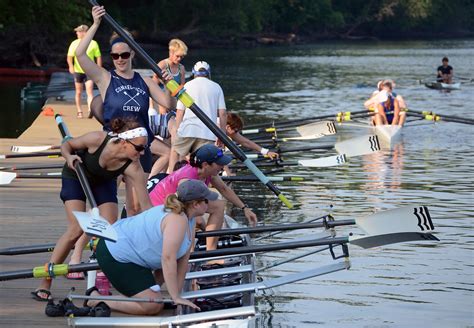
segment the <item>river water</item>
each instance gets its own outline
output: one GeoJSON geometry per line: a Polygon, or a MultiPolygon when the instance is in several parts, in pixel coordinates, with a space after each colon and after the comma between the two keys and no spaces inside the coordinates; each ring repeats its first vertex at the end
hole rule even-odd
{"type": "MultiPolygon", "coordinates": [[[[297,167],[287,168],[282,175],[302,175],[315,180],[301,183],[278,183],[279,188],[297,206],[291,210],[287,209],[264,187],[256,183],[235,185],[236,190],[266,224],[300,222],[328,213],[330,206],[336,219],[362,218],[375,212],[408,205],[425,205],[429,207],[439,242],[412,242],[364,250],[355,246],[349,246],[352,269],[276,288],[260,296],[258,307],[261,312],[260,325],[266,327],[411,327],[416,326],[439,327],[474,327],[474,290],[473,224],[474,172],[472,163],[474,126],[454,123],[409,122],[402,132],[402,139],[393,149],[358,158],[351,158],[347,165],[320,169],[297,167]]],[[[433,76],[443,56],[448,56],[457,76],[474,77],[474,40],[434,41],[350,43],[334,43],[276,48],[191,50],[184,63],[189,71],[196,60],[207,60],[212,66],[212,78],[223,86],[228,108],[242,115],[248,123],[304,117],[363,109],[362,103],[374,89],[378,79],[389,78],[396,80],[398,93],[403,95],[411,109],[433,111],[440,115],[446,114],[474,118],[472,101],[473,85],[463,85],[461,90],[448,93],[427,89],[416,80],[433,76]]],[[[264,280],[335,262],[326,251],[266,270],[261,275],[264,280]]],[[[346,128],[343,133],[310,142],[325,144],[368,133],[364,129],[346,128]]],[[[302,254],[304,249],[272,253],[259,257],[258,266],[263,266],[296,254],[302,254]]],[[[310,237],[318,231],[306,230],[276,236],[264,242],[276,242],[310,237]]],[[[294,159],[330,156],[334,152],[318,153],[304,152],[286,158],[294,159]]],[[[361,232],[355,227],[337,228],[339,236],[361,232]]],[[[165,57],[161,51],[153,57],[165,57]]]]}

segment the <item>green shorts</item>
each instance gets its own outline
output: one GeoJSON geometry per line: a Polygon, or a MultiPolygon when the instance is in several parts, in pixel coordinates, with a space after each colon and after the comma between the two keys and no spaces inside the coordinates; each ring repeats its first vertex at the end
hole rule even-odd
{"type": "Polygon", "coordinates": [[[157,284],[156,283],[152,270],[133,263],[123,263],[116,260],[113,257],[110,253],[103,239],[99,240],[96,250],[96,257],[101,269],[105,274],[110,282],[117,291],[126,296],[131,297],[157,284]]]}

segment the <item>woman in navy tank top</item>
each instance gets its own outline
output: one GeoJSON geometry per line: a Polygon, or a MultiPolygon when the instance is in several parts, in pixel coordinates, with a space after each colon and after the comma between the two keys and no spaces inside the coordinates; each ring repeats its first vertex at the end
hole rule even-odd
{"type": "MultiPolygon", "coordinates": [[[[76,52],[76,56],[85,73],[97,84],[101,97],[104,102],[104,130],[110,130],[110,121],[117,117],[133,117],[143,127],[147,130],[149,136],[148,145],[153,141],[153,135],[149,125],[148,110],[150,97],[161,105],[167,108],[176,108],[176,100],[170,96],[168,91],[160,89],[156,83],[149,77],[142,77],[132,70],[132,63],[135,53],[122,38],[116,38],[112,40],[110,53],[115,69],[109,72],[88,58],[86,51],[88,46],[98,29],[105,11],[104,6],[93,6],[92,13],[94,22],[78,46],[76,52]]],[[[127,196],[127,208],[133,215],[139,212],[138,202],[133,201],[133,192],[126,184],[127,196]]],[[[140,159],[144,172],[149,173],[151,169],[151,154],[148,148],[140,159]]],[[[163,78],[167,81],[174,78],[164,71],[163,78]]]]}

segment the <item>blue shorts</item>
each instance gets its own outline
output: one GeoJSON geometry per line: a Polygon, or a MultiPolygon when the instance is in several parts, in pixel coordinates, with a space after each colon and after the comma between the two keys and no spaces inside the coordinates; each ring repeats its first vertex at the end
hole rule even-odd
{"type": "MultiPolygon", "coordinates": [[[[91,182],[90,186],[92,190],[93,195],[98,206],[105,203],[118,203],[117,194],[117,182],[114,178],[113,180],[92,184],[91,182]]],[[[70,200],[81,200],[86,202],[86,196],[81,185],[79,180],[75,179],[67,178],[62,178],[62,186],[60,194],[60,197],[63,202],[70,200]]]]}
{"type": "Polygon", "coordinates": [[[394,115],[392,114],[388,115],[386,115],[387,120],[388,124],[391,124],[394,118],[394,115]]]}

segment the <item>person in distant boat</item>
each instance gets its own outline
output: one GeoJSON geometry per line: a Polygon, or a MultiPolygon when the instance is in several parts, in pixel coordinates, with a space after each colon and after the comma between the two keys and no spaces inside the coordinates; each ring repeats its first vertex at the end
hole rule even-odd
{"type": "MultiPolygon", "coordinates": [[[[169,109],[152,102],[151,107],[149,110],[150,122],[155,133],[155,140],[151,146],[152,153],[156,154],[160,156],[151,169],[150,176],[153,176],[162,171],[172,172],[173,167],[169,167],[169,159],[171,155],[175,163],[178,156],[172,145],[177,133],[176,128],[176,108],[169,109]],[[154,109],[158,107],[158,112],[154,109]]],[[[163,70],[167,71],[179,85],[184,86],[185,82],[185,67],[180,63],[187,54],[188,49],[185,43],[179,39],[172,39],[169,43],[169,54],[168,58],[161,60],[157,65],[163,70]]],[[[164,90],[166,88],[162,80],[155,74],[152,79],[164,90]]]]}
{"type": "MultiPolygon", "coordinates": [[[[92,100],[94,83],[84,72],[77,59],[75,54],[77,46],[78,46],[81,40],[85,35],[88,29],[88,25],[80,25],[73,30],[76,32],[77,38],[69,46],[67,54],[67,60],[69,71],[74,77],[75,87],[75,100],[77,112],[77,118],[83,118],[83,113],[81,105],[81,100],[84,83],[87,96],[87,102],[89,113],[89,118],[91,118],[90,113],[90,104],[92,100]]],[[[92,40],[87,48],[86,53],[90,60],[95,61],[99,67],[102,66],[102,59],[100,49],[98,43],[94,40],[92,40]]]]}
{"type": "MultiPolygon", "coordinates": [[[[211,80],[211,69],[209,64],[204,61],[198,61],[193,68],[194,79],[184,85],[186,91],[200,108],[209,118],[213,122],[217,123],[217,118],[219,118],[219,126],[225,134],[227,122],[226,113],[226,108],[223,91],[219,84],[211,80]]],[[[176,117],[177,135],[173,143],[173,147],[181,159],[190,153],[195,151],[203,145],[216,143],[219,147],[223,147],[222,141],[216,140],[216,136],[211,131],[191,110],[187,110],[184,104],[178,100],[176,117]]],[[[173,167],[178,158],[170,158],[169,168],[173,167]]]]}
{"type": "MultiPolygon", "coordinates": [[[[177,187],[176,193],[169,194],[166,198],[163,205],[154,207],[126,220],[120,220],[113,225],[118,237],[116,242],[100,240],[97,247],[96,254],[99,265],[117,291],[127,297],[131,297],[151,299],[163,299],[160,289],[162,284],[166,282],[166,289],[174,303],[184,305],[200,310],[193,302],[179,297],[184,285],[190,253],[194,246],[195,217],[203,215],[208,209],[210,203],[218,200],[218,194],[210,191],[202,181],[196,180],[186,180],[177,187]]],[[[111,309],[125,313],[136,315],[155,315],[163,309],[163,304],[148,302],[130,302],[104,301],[111,309]]],[[[97,288],[93,287],[85,293],[89,295],[100,296],[97,288]]],[[[87,305],[96,306],[100,301],[88,300],[87,305]]]]}
{"type": "MultiPolygon", "coordinates": [[[[62,173],[62,185],[60,197],[64,203],[69,224],[67,231],[61,236],[56,245],[50,259],[50,263],[58,264],[63,262],[78,239],[84,234],[72,212],[77,211],[85,212],[86,208],[86,196],[75,172],[74,165],[76,161],[82,162],[101,216],[111,223],[115,222],[118,216],[117,195],[117,177],[122,174],[127,178],[127,182],[136,189],[141,209],[147,209],[152,207],[146,187],[146,179],[139,161],[140,156],[147,146],[148,136],[146,129],[142,127],[135,121],[128,119],[114,118],[111,123],[111,132],[100,131],[88,133],[82,136],[67,140],[61,147],[61,152],[66,161],[62,173]]],[[[52,279],[43,279],[38,289],[32,292],[33,298],[40,301],[46,301],[51,298],[51,289],[52,279]]],[[[76,244],[75,254],[77,258],[72,257],[71,264],[79,264],[82,251],[88,240],[84,237],[82,245],[76,244]]]]}
{"type": "MultiPolygon", "coordinates": [[[[163,91],[151,78],[141,76],[132,70],[132,61],[135,53],[122,37],[113,37],[111,41],[111,55],[114,66],[114,70],[108,71],[94,63],[85,53],[88,46],[98,29],[105,11],[104,6],[94,6],[92,9],[93,23],[77,47],[76,56],[79,62],[86,73],[97,85],[104,104],[103,113],[104,129],[110,132],[110,121],[117,117],[133,117],[148,132],[148,146],[153,141],[154,135],[150,128],[148,113],[150,97],[161,105],[167,108],[172,108],[176,107],[176,102],[167,91],[163,91]]],[[[126,180],[126,193],[127,209],[132,215],[140,211],[138,201],[126,180]]],[[[147,146],[140,160],[143,170],[148,175],[151,169],[152,161],[150,150],[147,146]]],[[[163,77],[166,81],[172,78],[167,72],[163,72],[163,77]]]]}
{"type": "Polygon", "coordinates": [[[246,148],[259,152],[263,155],[267,156],[272,159],[279,157],[279,154],[263,147],[243,136],[240,133],[244,126],[243,121],[240,116],[234,113],[228,112],[227,115],[227,119],[226,132],[227,136],[231,138],[235,142],[246,148]]]}
{"type": "Polygon", "coordinates": [[[372,121],[373,125],[384,125],[386,124],[403,126],[406,117],[405,112],[401,112],[399,102],[392,93],[392,83],[389,81],[384,81],[382,84],[382,89],[376,96],[377,102],[377,106],[372,121]]]}
{"type": "MultiPolygon", "coordinates": [[[[167,177],[160,181],[149,194],[153,206],[162,205],[168,195],[174,193],[182,182],[191,179],[203,180],[206,185],[210,184],[220,192],[224,198],[242,210],[250,225],[255,226],[257,222],[257,217],[253,211],[240,199],[230,187],[226,185],[218,175],[222,170],[225,165],[229,164],[232,158],[224,154],[222,150],[211,144],[206,144],[190,155],[190,163],[174,172],[170,173],[167,177]]],[[[223,200],[209,201],[209,206],[207,211],[210,215],[207,223],[206,230],[214,230],[219,229],[223,226],[224,218],[225,203],[223,200]]],[[[217,248],[218,237],[215,237],[206,239],[206,246],[209,251],[217,248]]]]}
{"type": "Polygon", "coordinates": [[[442,65],[438,67],[437,72],[437,81],[439,82],[451,84],[452,83],[453,75],[453,67],[449,65],[449,59],[445,56],[442,60],[442,65]]]}

